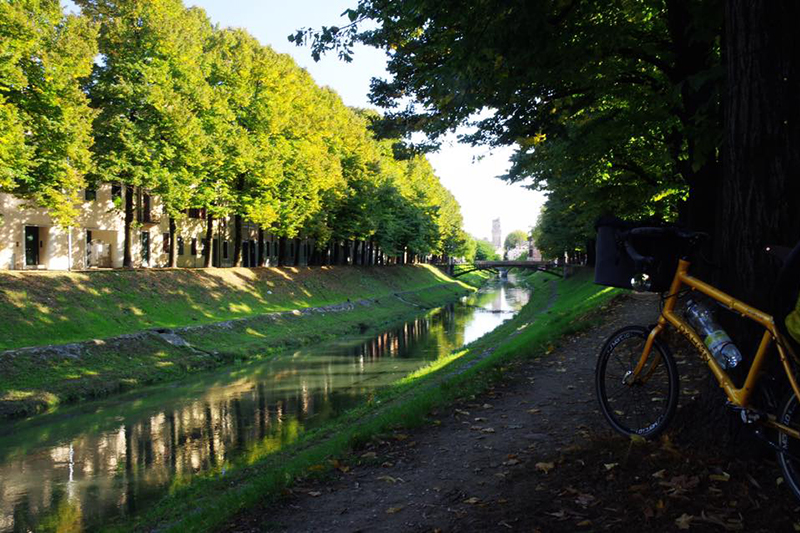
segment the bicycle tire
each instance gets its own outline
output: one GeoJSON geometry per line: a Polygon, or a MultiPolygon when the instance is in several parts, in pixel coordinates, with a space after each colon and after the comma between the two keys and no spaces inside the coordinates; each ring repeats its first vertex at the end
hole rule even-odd
{"type": "Polygon", "coordinates": [[[656,339],[646,367],[642,374],[646,379],[627,385],[622,379],[637,366],[650,330],[640,326],[627,326],[617,331],[608,338],[601,349],[596,368],[595,377],[596,393],[603,415],[614,430],[626,436],[637,435],[647,439],[657,437],[670,423],[677,409],[679,392],[679,378],[676,364],[668,346],[656,339]],[[651,356],[656,355],[660,356],[657,360],[651,356]]]}
{"type": "MultiPolygon", "coordinates": [[[[796,498],[800,501],[800,460],[792,459],[788,454],[778,450],[777,455],[778,461],[785,481],[796,498]]],[[[790,393],[780,409],[778,420],[781,423],[796,429],[800,429],[800,403],[794,393],[790,393]]],[[[785,450],[791,454],[795,458],[800,457],[800,440],[794,439],[785,433],[777,431],[777,443],[781,450],[785,450]]]]}

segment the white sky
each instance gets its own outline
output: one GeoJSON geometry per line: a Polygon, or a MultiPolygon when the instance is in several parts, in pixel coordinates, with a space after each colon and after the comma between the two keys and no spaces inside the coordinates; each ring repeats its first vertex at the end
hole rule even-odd
{"type": "MultiPolygon", "coordinates": [[[[323,57],[319,63],[314,62],[308,48],[296,46],[288,41],[287,36],[302,27],[318,28],[323,25],[345,25],[348,19],[339,17],[344,10],[356,4],[355,0],[183,0],[187,4],[204,8],[212,21],[224,27],[228,26],[245,28],[264,44],[268,44],[277,51],[291,55],[300,66],[306,68],[318,84],[329,86],[339,93],[346,105],[370,108],[367,96],[371,77],[386,77],[385,57],[382,51],[362,46],[356,49],[353,62],[348,64],[338,60],[334,54],[323,57]]],[[[490,239],[492,219],[500,218],[503,236],[516,229],[526,230],[534,224],[544,200],[543,195],[518,186],[511,186],[496,178],[507,170],[511,149],[474,148],[450,141],[437,153],[428,156],[443,185],[452,192],[461,206],[466,231],[478,238],[490,239]],[[478,156],[483,156],[479,161],[472,163],[478,156]]],[[[70,0],[62,0],[68,6],[70,0]]]]}

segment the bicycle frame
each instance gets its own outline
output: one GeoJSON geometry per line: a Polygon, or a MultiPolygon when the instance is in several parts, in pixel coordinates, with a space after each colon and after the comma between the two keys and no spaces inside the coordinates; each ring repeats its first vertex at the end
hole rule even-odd
{"type": "MultiPolygon", "coordinates": [[[[767,355],[770,344],[780,338],[773,317],[748,305],[704,282],[687,274],[691,262],[681,259],[679,263],[660,317],[656,325],[650,333],[638,364],[630,376],[633,380],[637,379],[646,366],[649,355],[656,337],[670,324],[693,344],[717,380],[732,404],[738,407],[747,408],[767,355]],[[736,388],[729,376],[716,360],[698,335],[679,314],[675,312],[679,292],[683,286],[702,293],[719,302],[731,310],[763,326],[765,331],[742,388],[736,388]]],[[[796,396],[800,399],[800,389],[792,371],[789,360],[783,346],[785,343],[777,342],[776,346],[779,357],[791,386],[796,396]]],[[[773,416],[764,422],[769,426],[776,428],[800,440],[800,431],[778,423],[773,416]]]]}

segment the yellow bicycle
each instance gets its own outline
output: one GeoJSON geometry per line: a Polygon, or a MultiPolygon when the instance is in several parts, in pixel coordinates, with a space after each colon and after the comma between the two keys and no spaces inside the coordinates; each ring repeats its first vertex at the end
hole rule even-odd
{"type": "Polygon", "coordinates": [[[732,408],[739,411],[743,422],[763,428],[775,429],[776,439],[766,441],[776,452],[786,482],[796,497],[800,497],[800,391],[793,367],[800,351],[787,331],[784,319],[794,308],[800,289],[800,244],[789,254],[779,275],[775,314],[779,319],[748,305],[689,274],[690,263],[685,254],[703,238],[702,234],[672,228],[646,227],[627,229],[608,224],[598,227],[596,283],[631,288],[631,283],[647,290],[667,293],[663,297],[663,308],[656,325],[651,327],[631,326],[622,328],[609,337],[600,351],[595,377],[597,395],[603,415],[614,429],[623,434],[650,438],[658,436],[667,426],[678,408],[679,376],[673,355],[660,334],[671,325],[693,345],[724,391],[732,408]],[[757,323],[764,331],[741,388],[737,387],[722,364],[678,310],[678,297],[687,293],[700,293],[742,317],[757,323]],[[766,412],[754,405],[753,397],[770,355],[776,353],[788,381],[790,393],[775,412],[766,412]]]}

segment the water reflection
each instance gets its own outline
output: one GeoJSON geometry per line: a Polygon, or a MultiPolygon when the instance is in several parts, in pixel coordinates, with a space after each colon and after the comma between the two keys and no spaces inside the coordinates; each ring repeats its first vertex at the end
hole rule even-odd
{"type": "Polygon", "coordinates": [[[368,392],[384,386],[492,330],[528,301],[528,291],[499,281],[462,302],[433,311],[373,337],[353,338],[280,356],[265,363],[232,367],[176,385],[154,387],[103,401],[90,402],[59,412],[0,427],[0,532],[26,531],[42,527],[65,530],[89,528],[104,518],[129,515],[154,502],[176,478],[188,477],[235,459],[242,460],[279,450],[310,428],[363,401],[368,392]]]}

